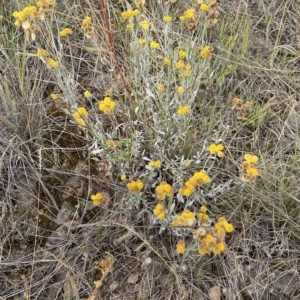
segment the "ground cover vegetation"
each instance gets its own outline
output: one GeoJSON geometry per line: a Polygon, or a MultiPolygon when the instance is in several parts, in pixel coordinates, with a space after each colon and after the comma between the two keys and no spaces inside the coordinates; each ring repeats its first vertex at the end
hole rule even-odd
{"type": "Polygon", "coordinates": [[[298,299],[300,295],[300,192],[298,176],[300,172],[299,137],[300,123],[299,90],[299,1],[181,0],[122,0],[24,1],[1,2],[0,31],[0,173],[0,236],[0,299],[166,299],[298,299]]]}

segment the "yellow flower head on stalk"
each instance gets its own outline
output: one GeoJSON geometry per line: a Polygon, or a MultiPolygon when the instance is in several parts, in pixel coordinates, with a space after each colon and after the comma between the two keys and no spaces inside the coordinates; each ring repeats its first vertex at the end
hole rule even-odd
{"type": "Polygon", "coordinates": [[[92,94],[91,95],[90,91],[86,90],[85,92],[84,90],[84,97],[89,98],[90,98],[92,94]]]}
{"type": "Polygon", "coordinates": [[[138,193],[143,189],[144,185],[142,181],[140,180],[136,180],[138,181],[133,181],[127,184],[127,186],[128,190],[132,193],[138,193]]]}
{"type": "Polygon", "coordinates": [[[255,164],[257,163],[259,159],[256,155],[246,154],[245,153],[244,158],[247,162],[251,164],[255,164]]]}
{"type": "Polygon", "coordinates": [[[177,88],[177,93],[180,94],[184,93],[185,89],[181,86],[177,88]]]}
{"type": "Polygon", "coordinates": [[[200,6],[200,10],[207,12],[209,11],[210,7],[209,5],[205,3],[201,3],[200,6]]]}
{"type": "Polygon", "coordinates": [[[133,29],[135,25],[134,23],[128,23],[126,26],[127,29],[133,29]]]}
{"type": "Polygon", "coordinates": [[[187,52],[183,50],[179,50],[178,55],[180,59],[181,60],[185,59],[187,55],[187,52]]]}
{"type": "Polygon", "coordinates": [[[56,6],[56,1],[52,0],[40,0],[42,1],[38,1],[37,0],[36,5],[42,9],[48,9],[50,6],[54,6],[52,7],[56,6]]]}
{"type": "Polygon", "coordinates": [[[150,42],[150,48],[152,49],[156,49],[160,47],[160,44],[154,41],[150,42]]]}
{"type": "Polygon", "coordinates": [[[172,226],[193,226],[197,223],[196,222],[195,214],[189,210],[184,210],[181,215],[178,215],[172,222],[172,226]]]}
{"type": "Polygon", "coordinates": [[[81,29],[85,30],[89,28],[91,25],[92,21],[91,17],[87,16],[86,18],[85,16],[85,20],[84,18],[81,25],[81,29]]]}
{"type": "Polygon", "coordinates": [[[77,109],[73,114],[74,115],[72,115],[76,122],[81,126],[86,126],[86,122],[85,122],[84,118],[88,116],[88,113],[84,107],[81,107],[77,109]]]}
{"type": "Polygon", "coordinates": [[[176,248],[176,252],[179,254],[183,254],[185,251],[185,244],[184,240],[179,240],[177,243],[176,248]]]}
{"type": "Polygon", "coordinates": [[[120,146],[120,141],[114,140],[116,141],[112,140],[106,140],[105,142],[108,148],[110,149],[114,149],[120,146]]]}
{"type": "Polygon", "coordinates": [[[154,215],[158,217],[157,218],[161,220],[165,218],[166,212],[166,210],[162,204],[157,204],[155,208],[153,210],[154,215]]]}
{"type": "Polygon", "coordinates": [[[103,197],[104,196],[100,193],[98,193],[94,195],[91,195],[90,199],[92,200],[94,205],[97,206],[101,205],[100,204],[100,202],[103,197]]]}
{"type": "Polygon", "coordinates": [[[128,10],[121,13],[121,16],[123,20],[126,20],[132,17],[134,17],[138,15],[139,14],[139,10],[137,9],[133,10],[128,10]]]}
{"type": "Polygon", "coordinates": [[[140,22],[141,27],[145,30],[148,30],[149,28],[149,22],[146,20],[144,20],[140,22]]]}
{"type": "Polygon", "coordinates": [[[163,17],[164,22],[166,23],[170,23],[172,21],[172,17],[167,15],[163,17]]]}
{"type": "Polygon", "coordinates": [[[219,157],[223,157],[224,155],[223,151],[222,151],[224,148],[225,147],[221,144],[211,144],[209,147],[210,154],[215,155],[215,154],[219,157]]]}
{"type": "Polygon", "coordinates": [[[160,160],[155,160],[157,161],[151,161],[147,164],[151,167],[156,168],[160,168],[162,163],[160,160]]]}
{"type": "Polygon", "coordinates": [[[181,115],[185,115],[189,113],[189,106],[180,106],[177,111],[177,114],[181,115]]]}
{"type": "Polygon", "coordinates": [[[48,51],[40,48],[38,48],[37,51],[36,56],[39,58],[48,57],[49,55],[48,51]]]}
{"type": "Polygon", "coordinates": [[[49,58],[48,61],[49,65],[53,68],[55,69],[59,67],[60,66],[59,62],[58,62],[55,60],[51,58],[49,58]]]}
{"type": "Polygon", "coordinates": [[[200,56],[205,59],[208,59],[212,57],[212,53],[214,50],[215,49],[211,46],[207,46],[203,47],[203,48],[200,53],[200,56]]]}
{"type": "Polygon", "coordinates": [[[99,106],[99,110],[105,113],[106,114],[111,114],[111,112],[115,109],[116,103],[117,102],[112,101],[110,97],[105,97],[104,100],[100,101],[99,106]]]}
{"type": "Polygon", "coordinates": [[[66,37],[73,34],[73,33],[72,29],[68,28],[64,28],[64,29],[60,31],[59,35],[62,37],[66,37]]]}
{"type": "Polygon", "coordinates": [[[51,99],[53,99],[55,101],[59,99],[59,96],[57,94],[51,93],[53,94],[50,94],[51,99]]]}
{"type": "Polygon", "coordinates": [[[138,38],[138,44],[141,46],[145,46],[147,43],[148,42],[144,39],[140,38],[139,40],[138,38]]]}
{"type": "Polygon", "coordinates": [[[172,64],[171,60],[169,58],[165,57],[163,62],[166,66],[167,65],[171,66],[172,64]]]}
{"type": "Polygon", "coordinates": [[[161,182],[156,188],[156,198],[161,201],[165,199],[167,197],[172,196],[173,191],[171,185],[165,182],[161,182]]]}
{"type": "Polygon", "coordinates": [[[192,22],[196,21],[198,15],[196,10],[194,8],[190,8],[186,10],[182,16],[180,16],[180,20],[183,21],[194,21],[192,22]]]}
{"type": "Polygon", "coordinates": [[[163,84],[159,84],[158,83],[157,88],[159,91],[163,91],[165,88],[163,84]]]}
{"type": "Polygon", "coordinates": [[[126,174],[122,174],[120,177],[121,180],[124,181],[128,178],[127,177],[126,174]]]}

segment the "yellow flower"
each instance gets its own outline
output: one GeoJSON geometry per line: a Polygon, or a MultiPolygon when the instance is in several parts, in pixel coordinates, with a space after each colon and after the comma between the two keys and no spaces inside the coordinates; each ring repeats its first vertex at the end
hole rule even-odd
{"type": "Polygon", "coordinates": [[[153,210],[154,215],[158,217],[157,218],[161,220],[165,218],[166,210],[162,204],[157,204],[155,208],[153,210]]]}
{"type": "Polygon", "coordinates": [[[53,92],[50,96],[54,101],[58,99],[59,98],[57,94],[53,94],[53,92]]]}
{"type": "Polygon", "coordinates": [[[140,22],[140,24],[144,30],[148,30],[149,28],[149,24],[147,20],[144,20],[140,22]]]}
{"type": "Polygon", "coordinates": [[[222,144],[211,144],[209,147],[210,154],[215,155],[216,153],[218,157],[223,157],[224,155],[225,154],[221,151],[225,148],[224,147],[222,144]]]}
{"type": "Polygon", "coordinates": [[[177,242],[176,249],[177,253],[179,254],[183,254],[185,251],[185,244],[184,240],[180,240],[177,242]]]}
{"type": "Polygon", "coordinates": [[[139,10],[137,9],[133,10],[128,10],[121,13],[121,17],[125,20],[126,20],[130,18],[138,15],[139,14],[139,10]]]}
{"type": "Polygon", "coordinates": [[[229,222],[225,222],[224,224],[224,228],[227,233],[231,233],[234,229],[233,225],[228,223],[229,222]]]}
{"type": "Polygon", "coordinates": [[[207,46],[203,47],[203,48],[200,53],[200,56],[205,59],[208,59],[212,57],[212,53],[214,49],[214,48],[210,46],[207,46]]]}
{"type": "Polygon", "coordinates": [[[120,177],[122,181],[125,181],[127,178],[126,174],[122,174],[120,177]]]}
{"type": "Polygon", "coordinates": [[[205,213],[207,212],[207,207],[203,205],[200,207],[200,212],[205,213]]]}
{"type": "Polygon", "coordinates": [[[197,18],[197,11],[193,8],[189,8],[191,9],[187,9],[181,17],[180,15],[180,20],[183,21],[191,21],[195,22],[197,18]]]}
{"type": "Polygon", "coordinates": [[[215,241],[215,238],[213,236],[209,234],[209,235],[206,236],[205,241],[209,244],[215,241]]]}
{"type": "Polygon", "coordinates": [[[61,30],[59,34],[60,34],[61,37],[66,37],[70,35],[72,35],[73,32],[72,29],[68,28],[64,28],[66,29],[61,30]]]}
{"type": "Polygon", "coordinates": [[[147,164],[151,167],[158,168],[162,167],[161,166],[162,162],[159,160],[155,160],[157,161],[151,161],[147,164]]]}
{"type": "Polygon", "coordinates": [[[81,126],[86,126],[86,123],[84,119],[82,119],[88,116],[88,113],[84,107],[81,107],[77,109],[73,114],[74,115],[72,115],[76,122],[81,126]]]}
{"type": "Polygon", "coordinates": [[[172,186],[165,182],[161,182],[156,188],[156,194],[157,192],[156,198],[161,201],[165,199],[166,197],[171,196],[173,191],[172,190],[172,186]]]}
{"type": "Polygon", "coordinates": [[[196,224],[196,220],[195,215],[194,213],[188,210],[184,210],[181,215],[178,215],[172,222],[172,226],[193,226],[196,224]]]}
{"type": "Polygon", "coordinates": [[[152,49],[156,49],[160,47],[160,44],[154,41],[150,42],[150,48],[152,49]]]}
{"type": "Polygon", "coordinates": [[[159,84],[158,83],[157,88],[159,91],[163,91],[165,87],[164,86],[163,84],[159,84]]]}
{"type": "Polygon", "coordinates": [[[42,1],[38,1],[37,0],[36,5],[39,7],[43,9],[47,9],[50,6],[54,6],[56,5],[56,1],[52,0],[40,0],[42,1]]]}
{"type": "Polygon", "coordinates": [[[91,95],[90,91],[86,90],[84,93],[84,96],[87,98],[91,97],[91,95]]]}
{"type": "Polygon", "coordinates": [[[180,94],[184,93],[184,88],[181,86],[177,88],[177,93],[180,94]]]}
{"type": "Polygon", "coordinates": [[[189,113],[189,106],[180,106],[177,111],[177,114],[181,115],[185,115],[189,113]]]}
{"type": "Polygon", "coordinates": [[[247,162],[251,164],[252,162],[252,164],[256,164],[258,161],[259,160],[257,156],[256,155],[246,154],[245,153],[244,158],[247,162]]]}
{"type": "Polygon", "coordinates": [[[49,55],[48,51],[40,48],[38,48],[37,51],[36,56],[39,58],[44,57],[48,57],[49,55]]]}
{"type": "Polygon", "coordinates": [[[164,22],[169,23],[172,21],[172,17],[167,15],[168,16],[164,16],[163,18],[164,22]]]}
{"type": "Polygon", "coordinates": [[[48,62],[52,68],[56,69],[57,68],[60,66],[59,62],[58,62],[55,60],[51,58],[50,59],[49,57],[48,62]]]}
{"type": "Polygon", "coordinates": [[[204,255],[209,253],[211,251],[205,247],[203,247],[199,249],[198,250],[199,255],[203,256],[204,255]]]}
{"type": "Polygon", "coordinates": [[[106,144],[109,149],[114,149],[120,145],[120,142],[116,140],[115,141],[111,140],[106,140],[106,144]]]}
{"type": "Polygon", "coordinates": [[[209,7],[210,9],[209,5],[208,5],[204,3],[203,3],[201,4],[200,5],[200,10],[205,11],[205,12],[209,11],[209,7]]]}
{"type": "Polygon", "coordinates": [[[127,29],[133,29],[135,24],[133,23],[128,23],[126,26],[127,29]]]}
{"type": "Polygon", "coordinates": [[[187,55],[187,52],[183,50],[180,50],[178,53],[178,55],[180,59],[181,60],[185,59],[187,55]]]}
{"type": "Polygon", "coordinates": [[[142,181],[140,180],[136,180],[138,181],[133,181],[127,184],[127,186],[128,190],[132,193],[138,193],[143,189],[144,185],[142,181]]]}
{"type": "Polygon", "coordinates": [[[171,66],[172,63],[171,60],[166,57],[164,59],[164,64],[167,65],[171,66]]]}
{"type": "Polygon", "coordinates": [[[92,19],[90,19],[92,18],[88,16],[82,21],[81,28],[81,29],[86,30],[91,26],[92,19]]]}
{"type": "Polygon", "coordinates": [[[145,39],[141,39],[141,37],[138,41],[138,44],[142,46],[145,46],[147,43],[145,39]]]}
{"type": "Polygon", "coordinates": [[[201,185],[209,183],[211,179],[210,178],[207,174],[205,170],[202,170],[199,172],[194,173],[194,174],[190,180],[196,185],[201,186],[201,185]]]}
{"type": "Polygon", "coordinates": [[[105,113],[105,114],[109,114],[115,109],[116,103],[117,102],[112,101],[110,97],[105,97],[104,100],[100,101],[99,106],[99,110],[105,113]]]}
{"type": "Polygon", "coordinates": [[[209,216],[205,213],[201,212],[198,214],[198,218],[199,220],[202,224],[206,222],[209,218],[209,216]]]}
{"type": "Polygon", "coordinates": [[[100,204],[100,202],[103,197],[104,196],[100,193],[98,193],[94,195],[91,195],[90,199],[92,200],[94,205],[97,206],[101,205],[100,204]]]}

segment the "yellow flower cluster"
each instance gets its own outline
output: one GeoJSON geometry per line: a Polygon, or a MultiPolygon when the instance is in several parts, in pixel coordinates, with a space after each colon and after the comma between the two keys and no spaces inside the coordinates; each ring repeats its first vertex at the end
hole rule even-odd
{"type": "Polygon", "coordinates": [[[146,20],[144,20],[140,22],[141,27],[145,30],[148,30],[149,28],[149,22],[146,20]]]}
{"type": "Polygon", "coordinates": [[[13,12],[12,16],[16,19],[14,24],[18,27],[22,27],[25,33],[26,40],[29,41],[35,41],[36,37],[36,31],[38,30],[38,26],[36,24],[35,20],[41,18],[41,15],[36,6],[27,6],[22,10],[13,12]]]}
{"type": "Polygon", "coordinates": [[[66,37],[73,34],[73,33],[72,29],[68,28],[64,28],[64,29],[60,31],[59,35],[62,37],[66,37]]]}
{"type": "Polygon", "coordinates": [[[242,164],[242,170],[243,172],[242,177],[243,181],[253,183],[260,174],[261,176],[262,171],[259,169],[257,169],[255,165],[258,161],[259,160],[257,156],[256,155],[246,154],[244,156],[245,161],[242,164]]]}
{"type": "Polygon", "coordinates": [[[138,193],[143,189],[144,185],[142,181],[140,180],[136,180],[138,181],[133,181],[128,183],[127,186],[128,190],[132,193],[138,193]]]}
{"type": "Polygon", "coordinates": [[[189,106],[180,106],[177,111],[177,114],[181,115],[185,115],[189,113],[189,106]]]}
{"type": "Polygon", "coordinates": [[[73,116],[74,120],[81,126],[86,126],[86,121],[83,119],[86,118],[88,115],[88,113],[84,107],[81,107],[79,108],[74,112],[72,116],[73,116]]]}
{"type": "Polygon", "coordinates": [[[211,179],[210,178],[207,174],[205,170],[201,170],[201,171],[194,173],[195,174],[191,177],[190,177],[188,181],[186,181],[184,187],[179,189],[179,193],[180,195],[188,197],[189,196],[195,191],[195,187],[197,186],[201,186],[210,182],[211,179]]]}
{"type": "Polygon", "coordinates": [[[164,64],[167,65],[171,66],[172,64],[171,60],[169,58],[165,57],[163,61],[164,64]]]}
{"type": "Polygon", "coordinates": [[[181,71],[181,75],[184,76],[190,76],[192,73],[191,69],[191,65],[189,64],[185,64],[185,62],[181,59],[177,61],[175,65],[177,69],[179,69],[181,71]]]}
{"type": "Polygon", "coordinates": [[[160,204],[157,204],[153,210],[153,214],[159,219],[162,220],[164,219],[166,214],[166,210],[163,205],[159,203],[160,204]]]}
{"type": "Polygon", "coordinates": [[[165,182],[161,182],[156,188],[156,198],[161,201],[165,199],[167,197],[172,196],[173,191],[172,186],[165,182]]]}
{"type": "Polygon", "coordinates": [[[112,101],[110,97],[105,97],[101,102],[100,100],[99,106],[99,110],[103,112],[105,113],[103,114],[111,114],[111,112],[115,109],[116,103],[117,102],[112,101]]]}
{"type": "Polygon", "coordinates": [[[212,57],[212,53],[214,50],[215,49],[211,46],[204,46],[201,51],[200,54],[201,57],[205,59],[208,59],[212,57]]]}
{"type": "Polygon", "coordinates": [[[185,252],[185,248],[186,248],[184,240],[179,240],[177,243],[176,248],[176,252],[179,254],[183,254],[185,252]]]}
{"type": "Polygon", "coordinates": [[[86,38],[90,39],[93,38],[94,34],[94,26],[93,26],[91,17],[87,16],[86,18],[85,16],[85,20],[84,18],[81,25],[81,29],[84,31],[86,38]]]}
{"type": "Polygon", "coordinates": [[[250,111],[252,107],[252,102],[248,101],[245,102],[245,103],[240,99],[235,97],[235,98],[232,99],[232,105],[233,105],[232,109],[237,111],[237,119],[241,119],[246,117],[246,116],[250,111]]]}
{"type": "Polygon", "coordinates": [[[121,13],[121,15],[122,19],[126,20],[132,17],[134,17],[138,15],[139,14],[139,10],[137,9],[133,10],[128,10],[121,13]]]}
{"type": "Polygon", "coordinates": [[[166,87],[162,84],[158,84],[157,87],[157,88],[159,91],[163,91],[165,88],[166,87]]]}
{"type": "Polygon", "coordinates": [[[115,140],[106,140],[106,142],[105,142],[108,148],[110,149],[114,149],[120,146],[120,142],[117,140],[113,141],[115,140]]]}
{"type": "Polygon", "coordinates": [[[150,49],[156,49],[160,47],[160,44],[154,41],[151,41],[150,44],[150,49]]]}
{"type": "Polygon", "coordinates": [[[189,30],[193,30],[196,29],[197,25],[197,21],[198,15],[197,11],[193,8],[190,8],[186,10],[182,16],[180,16],[180,20],[184,22],[189,30]]]}
{"type": "Polygon", "coordinates": [[[187,52],[183,50],[179,50],[178,55],[180,60],[182,60],[186,58],[187,54],[187,52]]]}
{"type": "Polygon", "coordinates": [[[44,10],[44,9],[48,9],[51,5],[52,7],[56,6],[56,1],[54,0],[39,0],[41,1],[37,1],[36,4],[39,7],[44,10]]]}
{"type": "Polygon", "coordinates": [[[83,91],[85,92],[83,93],[86,98],[90,98],[92,94],[91,95],[90,91],[86,90],[87,91],[83,91]]]}
{"type": "Polygon", "coordinates": [[[157,161],[151,161],[147,164],[151,167],[156,168],[160,168],[162,163],[160,160],[155,160],[157,161]]]}
{"type": "Polygon", "coordinates": [[[218,19],[220,15],[217,2],[216,0],[202,0],[200,4],[200,10],[201,10],[207,13],[206,19],[205,19],[207,27],[211,27],[218,23],[218,19]]]}
{"type": "Polygon", "coordinates": [[[164,22],[169,23],[172,21],[172,17],[168,15],[167,15],[163,17],[164,22]]]}
{"type": "Polygon", "coordinates": [[[36,56],[42,60],[43,62],[48,64],[53,68],[58,68],[60,66],[59,62],[58,62],[54,59],[53,58],[49,58],[49,54],[47,50],[39,48],[37,50],[36,56]]]}
{"type": "Polygon", "coordinates": [[[210,154],[214,155],[216,154],[219,158],[220,156],[220,158],[224,156],[224,152],[222,151],[224,148],[225,147],[221,144],[214,144],[214,143],[209,146],[209,148],[210,154]]]}
{"type": "Polygon", "coordinates": [[[98,194],[92,195],[91,194],[90,199],[94,202],[92,203],[96,206],[99,206],[100,204],[100,202],[103,197],[104,196],[100,193],[96,193],[98,194]]]}
{"type": "Polygon", "coordinates": [[[195,226],[197,221],[196,222],[195,214],[194,212],[190,212],[192,211],[186,209],[186,210],[183,211],[182,214],[177,216],[172,222],[172,226],[188,226],[190,227],[195,226]]]}
{"type": "MultiPolygon", "coordinates": [[[[194,231],[193,236],[194,240],[197,240],[201,245],[198,251],[199,254],[202,255],[208,254],[212,252],[215,254],[217,254],[225,250],[227,247],[226,243],[224,242],[226,233],[231,233],[234,229],[233,225],[227,222],[226,218],[220,216],[217,223],[212,227],[205,226],[201,226],[194,231]]],[[[207,216],[208,219],[208,215],[207,216]]]]}

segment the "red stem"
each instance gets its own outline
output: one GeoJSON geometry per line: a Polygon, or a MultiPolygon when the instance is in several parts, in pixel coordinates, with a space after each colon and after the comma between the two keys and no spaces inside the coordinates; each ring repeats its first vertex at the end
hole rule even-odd
{"type": "Polygon", "coordinates": [[[106,0],[99,0],[101,5],[101,11],[102,11],[106,29],[108,42],[109,43],[110,51],[112,52],[114,61],[119,73],[120,74],[122,83],[129,95],[132,96],[132,92],[125,79],[122,71],[120,67],[118,59],[116,53],[114,45],[114,41],[111,34],[111,30],[107,14],[106,7],[106,0]]]}

